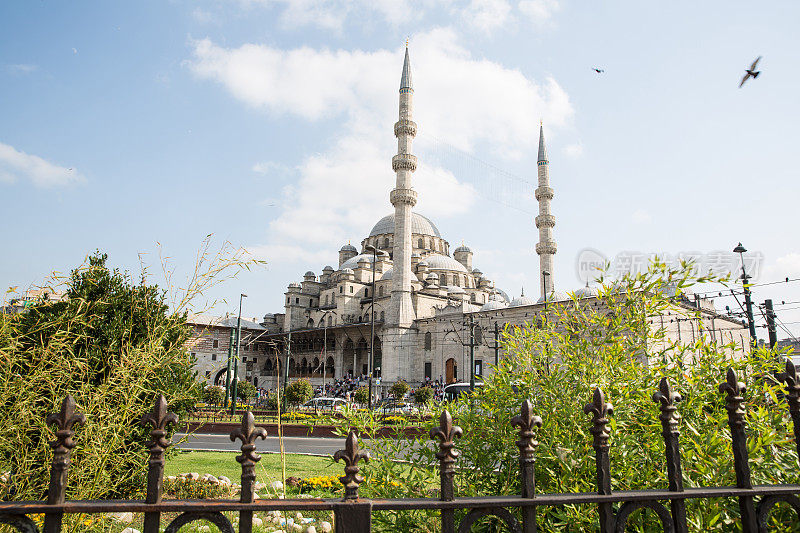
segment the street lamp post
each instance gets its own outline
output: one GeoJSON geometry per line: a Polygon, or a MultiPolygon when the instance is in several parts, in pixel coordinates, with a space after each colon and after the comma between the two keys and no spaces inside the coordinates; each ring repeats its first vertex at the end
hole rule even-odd
{"type": "Polygon", "coordinates": [[[548,270],[542,270],[542,289],[544,305],[544,310],[547,311],[548,294],[547,293],[547,284],[546,280],[550,273],[548,270]]]}
{"type": "Polygon", "coordinates": [[[323,397],[325,394],[325,386],[326,370],[327,348],[327,320],[326,322],[327,315],[332,314],[336,315],[337,314],[334,310],[325,311],[322,315],[322,318],[324,326],[323,357],[322,372],[323,372],[322,381],[322,385],[323,397]]]}
{"type": "Polygon", "coordinates": [[[746,251],[741,242],[733,249],[733,253],[739,253],[741,260],[742,275],[741,277],[744,289],[747,317],[752,346],[757,346],[757,341],[752,306],[751,294],[748,282],[749,277],[746,272],[743,255],[746,251]]]}
{"type": "Polygon", "coordinates": [[[378,254],[383,256],[384,252],[377,249],[375,246],[368,244],[364,247],[366,251],[371,251],[373,255],[372,268],[371,299],[371,327],[370,350],[368,361],[369,377],[368,376],[369,388],[368,408],[371,412],[372,408],[374,363],[374,348],[375,326],[375,311],[374,307],[375,301],[375,291],[376,261],[378,254]]]}
{"type": "Polygon", "coordinates": [[[231,414],[235,415],[237,395],[238,371],[238,363],[240,351],[241,325],[241,315],[243,298],[248,296],[242,293],[240,295],[239,311],[237,321],[236,346],[236,353],[234,361],[234,371],[232,391],[231,414]]]}

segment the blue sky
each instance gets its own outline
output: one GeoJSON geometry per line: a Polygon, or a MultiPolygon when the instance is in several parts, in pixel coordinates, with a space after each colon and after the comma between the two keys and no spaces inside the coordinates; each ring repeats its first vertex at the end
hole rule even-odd
{"type": "MultiPolygon", "coordinates": [[[[538,121],[545,120],[557,225],[556,287],[566,291],[579,287],[575,258],[588,247],[611,259],[626,251],[667,254],[729,250],[739,241],[763,257],[757,282],[800,277],[800,239],[797,234],[798,171],[794,155],[800,142],[798,5],[794,2],[578,2],[566,0],[337,1],[225,0],[173,2],[3,2],[0,6],[0,192],[7,210],[0,275],[5,286],[36,286],[53,270],[66,272],[96,248],[109,252],[112,264],[137,273],[141,256],[157,272],[159,243],[176,269],[176,280],[188,273],[205,236],[249,250],[268,264],[212,289],[207,297],[232,301],[218,310],[232,310],[239,291],[248,293],[245,316],[282,311],[282,291],[305,272],[335,263],[337,249],[350,240],[357,245],[378,218],[392,211],[387,196],[395,181],[390,162],[396,148],[392,134],[404,43],[409,36],[416,94],[419,211],[434,220],[452,246],[464,242],[475,250],[475,264],[509,294],[538,293],[533,197],[506,197],[499,191],[515,180],[534,182],[538,121]],[[763,75],[738,89],[743,69],[760,54],[763,75]]],[[[800,301],[800,282],[756,288],[755,300],[800,301]]],[[[779,315],[796,336],[800,333],[800,305],[787,304],[779,315]]]]}

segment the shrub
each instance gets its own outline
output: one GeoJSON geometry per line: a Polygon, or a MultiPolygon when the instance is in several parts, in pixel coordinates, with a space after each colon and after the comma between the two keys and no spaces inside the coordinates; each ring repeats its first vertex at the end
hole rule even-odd
{"type": "Polygon", "coordinates": [[[256,392],[256,388],[253,384],[248,381],[239,381],[237,384],[237,397],[245,403],[247,403],[255,396],[256,392]]]}
{"type": "Polygon", "coordinates": [[[408,392],[410,388],[407,382],[400,380],[391,385],[390,392],[395,399],[399,400],[403,398],[408,392]]]}
{"type": "Polygon", "coordinates": [[[300,421],[311,420],[315,418],[314,416],[309,414],[297,412],[291,412],[289,413],[285,413],[281,414],[281,420],[294,421],[300,421]]]}
{"type": "Polygon", "coordinates": [[[290,383],[286,388],[286,399],[289,404],[298,405],[306,402],[313,397],[313,388],[309,380],[305,378],[290,383]]]}
{"type": "Polygon", "coordinates": [[[165,494],[176,499],[216,499],[232,495],[232,486],[201,478],[197,479],[179,476],[172,479],[166,478],[163,482],[163,489],[165,494]]]}
{"type": "Polygon", "coordinates": [[[429,387],[421,387],[414,392],[414,399],[415,403],[422,405],[430,401],[433,397],[434,391],[429,387]]]}
{"type": "Polygon", "coordinates": [[[214,405],[219,405],[223,403],[224,399],[225,392],[223,387],[214,385],[208,385],[204,388],[203,395],[204,403],[214,405]]]}
{"type": "Polygon", "coordinates": [[[368,404],[369,400],[369,391],[367,387],[360,387],[354,391],[352,397],[355,402],[363,405],[368,404]]]}

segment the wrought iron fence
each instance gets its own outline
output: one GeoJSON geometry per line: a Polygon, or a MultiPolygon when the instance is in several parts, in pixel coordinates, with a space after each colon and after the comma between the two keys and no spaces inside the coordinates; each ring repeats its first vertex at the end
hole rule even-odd
{"type": "MultiPolygon", "coordinates": [[[[518,429],[518,439],[521,495],[456,498],[454,484],[458,454],[455,441],[462,433],[447,410],[442,412],[438,426],[430,431],[430,438],[438,441],[440,498],[366,499],[359,497],[359,486],[364,480],[360,473],[359,462],[369,460],[369,453],[360,449],[356,432],[351,430],[345,441],[345,448],[334,455],[334,460],[344,462],[344,475],[339,479],[344,487],[344,499],[255,499],[255,466],[260,457],[256,452],[255,440],[266,438],[266,430],[256,427],[251,411],[243,415],[240,427],[230,434],[231,441],[241,440],[241,454],[235,458],[242,465],[240,500],[163,500],[162,493],[165,449],[169,446],[167,425],[177,423],[177,417],[168,411],[165,397],[159,396],[152,411],[143,417],[142,424],[151,426],[146,499],[139,500],[65,501],[65,491],[75,426],[86,423],[84,415],[76,412],[76,404],[71,395],[64,399],[59,413],[48,415],[47,423],[56,425],[56,439],[50,443],[53,452],[47,501],[0,501],[0,522],[26,533],[38,533],[38,525],[27,515],[44,514],[44,532],[51,533],[61,532],[64,513],[136,512],[144,514],[144,533],[157,533],[160,529],[162,513],[180,513],[166,526],[165,533],[175,533],[183,525],[199,520],[211,521],[222,533],[234,533],[234,526],[222,512],[239,512],[239,532],[252,533],[254,512],[281,511],[333,511],[336,532],[370,532],[373,511],[439,509],[443,533],[467,533],[477,521],[493,515],[512,532],[537,532],[536,507],[589,503],[598,507],[601,533],[624,532],[628,519],[635,510],[653,510],[665,532],[687,533],[686,500],[710,498],[738,498],[742,530],[746,533],[766,531],[770,511],[779,502],[787,502],[800,518],[800,485],[752,485],[750,473],[743,394],[746,390],[730,367],[718,390],[726,396],[725,403],[731,435],[736,487],[683,487],[677,405],[681,398],[664,377],[652,398],[658,404],[665,447],[668,487],[664,489],[612,491],[609,452],[609,418],[613,409],[600,388],[595,389],[592,400],[582,410],[592,416],[591,431],[596,464],[597,491],[592,493],[537,494],[535,480],[536,432],[543,422],[533,412],[532,402],[526,400],[510,423],[518,429]],[[456,509],[465,513],[459,524],[455,523],[456,509]],[[519,509],[520,521],[510,509],[519,509]]],[[[800,457],[800,383],[795,366],[789,361],[780,379],[786,384],[786,393],[797,449],[800,457]]]]}

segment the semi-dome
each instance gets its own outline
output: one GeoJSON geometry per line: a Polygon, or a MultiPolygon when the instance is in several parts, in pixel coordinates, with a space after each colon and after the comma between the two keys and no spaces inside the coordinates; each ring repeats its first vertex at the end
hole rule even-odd
{"type": "Polygon", "coordinates": [[[357,252],[358,250],[352,245],[348,243],[349,244],[344,245],[340,250],[340,252],[357,252]]]}
{"type": "Polygon", "coordinates": [[[378,279],[383,280],[391,280],[393,275],[393,268],[389,268],[389,269],[385,271],[381,277],[378,279]]]}
{"type": "MultiPolygon", "coordinates": [[[[441,239],[441,235],[432,221],[420,214],[411,212],[411,233],[436,237],[441,239]]],[[[389,234],[394,234],[394,214],[390,214],[379,220],[372,229],[369,235],[370,237],[378,235],[389,234]]]]}
{"type": "Polygon", "coordinates": [[[480,311],[490,311],[504,309],[508,307],[508,304],[504,301],[493,299],[484,304],[480,309],[480,311]]]}
{"type": "Polygon", "coordinates": [[[465,266],[451,257],[440,254],[431,254],[426,257],[425,262],[426,261],[430,270],[441,270],[454,271],[466,273],[468,272],[465,266]]]}
{"type": "Polygon", "coordinates": [[[373,258],[372,254],[360,254],[350,258],[341,265],[339,269],[353,269],[357,268],[359,262],[366,261],[371,263],[373,258]]]}
{"type": "Polygon", "coordinates": [[[465,294],[466,292],[462,287],[456,286],[446,286],[446,291],[447,289],[448,294],[465,294]]]}

